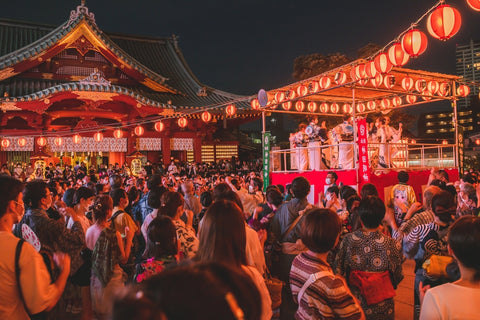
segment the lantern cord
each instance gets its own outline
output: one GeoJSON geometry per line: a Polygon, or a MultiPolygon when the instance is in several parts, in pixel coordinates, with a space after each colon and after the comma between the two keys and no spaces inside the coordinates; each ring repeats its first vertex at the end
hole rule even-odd
{"type": "Polygon", "coordinates": [[[417,26],[423,19],[440,5],[444,3],[445,2],[444,0],[440,0],[420,17],[420,18],[410,25],[410,27],[405,30],[401,33],[394,39],[388,43],[382,48],[373,54],[368,57],[367,60],[371,60],[372,59],[379,54],[383,52],[391,45],[396,42],[399,42],[402,36],[409,31],[417,26]]]}

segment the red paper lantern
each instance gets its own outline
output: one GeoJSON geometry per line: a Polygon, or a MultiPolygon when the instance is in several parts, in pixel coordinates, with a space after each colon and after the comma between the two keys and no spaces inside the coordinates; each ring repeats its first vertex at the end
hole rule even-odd
{"type": "Polygon", "coordinates": [[[299,112],[300,112],[304,111],[305,107],[305,103],[302,101],[297,101],[295,104],[295,109],[299,112]]]}
{"type": "Polygon", "coordinates": [[[335,74],[334,82],[338,84],[338,85],[342,85],[346,83],[347,77],[346,73],[342,71],[340,71],[335,74]]]}
{"type": "Polygon", "coordinates": [[[353,108],[352,108],[351,104],[345,103],[342,108],[343,113],[346,113],[351,114],[353,112],[353,108]]]}
{"type": "Polygon", "coordinates": [[[388,89],[392,89],[394,87],[396,80],[394,75],[389,74],[385,76],[384,77],[384,86],[388,89]]]}
{"type": "Polygon", "coordinates": [[[424,90],[426,91],[422,92],[422,99],[426,101],[427,101],[431,100],[433,95],[429,90],[424,90]]]}
{"type": "Polygon", "coordinates": [[[235,115],[236,113],[236,108],[234,104],[231,104],[227,106],[225,110],[227,116],[231,117],[235,115]]]}
{"type": "Polygon", "coordinates": [[[365,64],[361,63],[362,64],[357,65],[352,68],[350,73],[351,75],[352,80],[356,81],[367,78],[367,75],[365,69],[365,64]]]}
{"type": "Polygon", "coordinates": [[[63,145],[63,138],[61,137],[56,137],[54,140],[54,144],[57,146],[59,146],[63,145]]]}
{"type": "Polygon", "coordinates": [[[453,36],[459,31],[461,24],[461,18],[460,14],[458,10],[448,5],[440,5],[428,16],[427,21],[427,30],[433,37],[443,41],[447,40],[453,36]]]}
{"type": "Polygon", "coordinates": [[[365,72],[368,78],[374,78],[378,73],[378,72],[375,66],[375,61],[373,60],[368,62],[365,65],[365,72]]]}
{"type": "Polygon", "coordinates": [[[377,73],[375,77],[371,79],[371,84],[376,88],[380,87],[380,86],[383,82],[383,75],[379,73],[377,73]]]}
{"type": "Polygon", "coordinates": [[[46,145],[47,141],[48,140],[44,137],[39,137],[36,141],[37,145],[40,147],[44,147],[46,145]]]}
{"type": "Polygon", "coordinates": [[[309,112],[313,113],[317,111],[317,103],[312,101],[308,103],[307,108],[309,112]]]}
{"type": "Polygon", "coordinates": [[[21,137],[22,138],[18,138],[17,142],[18,146],[23,147],[25,147],[26,143],[27,145],[27,140],[25,138],[21,137]]]}
{"type": "Polygon", "coordinates": [[[308,84],[308,89],[309,93],[315,93],[319,91],[320,87],[318,82],[317,81],[313,81],[308,84]]]}
{"type": "Polygon", "coordinates": [[[357,104],[356,108],[357,112],[361,113],[365,112],[366,108],[364,103],[361,103],[357,104]]]}
{"type": "Polygon", "coordinates": [[[113,133],[114,138],[119,139],[123,137],[123,132],[122,130],[118,128],[119,129],[115,129],[113,133]]]}
{"type": "Polygon", "coordinates": [[[380,101],[380,106],[382,109],[386,109],[390,108],[391,104],[391,101],[389,99],[385,98],[380,101]]]}
{"type": "Polygon", "coordinates": [[[404,90],[406,91],[410,91],[414,86],[414,81],[411,77],[407,76],[406,77],[402,79],[401,85],[404,90]]]}
{"type": "Polygon", "coordinates": [[[304,85],[299,85],[297,88],[297,92],[298,96],[306,96],[304,95],[308,94],[308,88],[304,85]]]}
{"type": "Polygon", "coordinates": [[[157,132],[162,132],[164,129],[164,125],[162,121],[157,121],[156,123],[155,121],[154,128],[157,132]]]}
{"type": "Polygon", "coordinates": [[[467,4],[474,10],[476,11],[480,11],[480,0],[467,0],[467,4]]]}
{"type": "Polygon", "coordinates": [[[408,95],[407,94],[406,99],[409,104],[413,104],[416,103],[417,99],[417,96],[415,95],[408,95]]]}
{"type": "Polygon", "coordinates": [[[182,117],[178,119],[177,123],[180,128],[185,128],[187,126],[188,122],[188,120],[184,117],[182,117]]]}
{"type": "Polygon", "coordinates": [[[332,103],[330,107],[332,113],[338,113],[340,109],[339,105],[336,103],[332,103]]]}
{"type": "Polygon", "coordinates": [[[464,97],[468,96],[470,92],[470,88],[466,85],[460,85],[457,89],[457,95],[464,97]]]}
{"type": "Polygon", "coordinates": [[[437,81],[433,80],[427,82],[427,90],[433,94],[436,94],[438,92],[439,88],[439,83],[437,81]]]}
{"type": "Polygon", "coordinates": [[[361,79],[357,81],[357,84],[361,86],[366,86],[368,84],[368,80],[366,77],[365,79],[361,79]]]}
{"type": "Polygon", "coordinates": [[[212,118],[212,116],[210,112],[206,111],[204,111],[201,116],[202,121],[206,123],[210,122],[212,118]]]}
{"type": "Polygon", "coordinates": [[[326,102],[322,102],[324,103],[321,103],[319,108],[321,113],[327,113],[329,108],[329,106],[326,102]]]}
{"type": "Polygon", "coordinates": [[[75,144],[79,144],[81,142],[82,138],[79,134],[75,134],[72,138],[73,143],[75,144]]]}
{"type": "Polygon", "coordinates": [[[381,53],[375,57],[374,61],[377,72],[382,74],[387,73],[391,71],[393,67],[393,65],[388,58],[388,55],[385,53],[381,53]]]}
{"type": "Polygon", "coordinates": [[[368,100],[367,105],[368,110],[373,111],[376,109],[376,105],[377,105],[375,101],[369,101],[368,100]]]}
{"type": "Polygon", "coordinates": [[[403,66],[408,62],[410,57],[409,56],[403,49],[401,43],[397,42],[396,42],[389,48],[388,53],[387,51],[389,61],[391,62],[393,66],[398,67],[403,66]]]}
{"type": "Polygon", "coordinates": [[[10,140],[5,138],[1,140],[1,144],[2,148],[8,148],[10,145],[10,140]]]}
{"type": "Polygon", "coordinates": [[[426,90],[427,83],[425,79],[421,78],[415,82],[415,90],[420,93],[421,93],[426,90]]]}
{"type": "Polygon", "coordinates": [[[95,136],[93,136],[95,141],[97,142],[101,142],[103,139],[103,133],[99,132],[98,132],[93,135],[95,136]]]}
{"type": "Polygon", "coordinates": [[[438,94],[443,97],[446,97],[450,92],[450,84],[446,82],[442,82],[439,86],[438,94]]]}
{"type": "Polygon", "coordinates": [[[329,77],[325,76],[322,76],[319,81],[319,85],[322,90],[324,89],[328,89],[331,85],[331,79],[329,77]]]}
{"type": "Polygon", "coordinates": [[[397,107],[401,105],[402,103],[402,99],[399,97],[397,96],[392,99],[392,103],[393,107],[397,107]]]}
{"type": "Polygon", "coordinates": [[[285,99],[287,100],[291,100],[295,98],[296,96],[296,92],[293,90],[287,90],[285,93],[285,99]]]}
{"type": "Polygon", "coordinates": [[[287,101],[289,102],[282,103],[282,108],[287,111],[291,110],[292,106],[292,102],[291,101],[287,101]]]}
{"type": "Polygon", "coordinates": [[[277,101],[279,103],[283,102],[285,99],[285,93],[282,91],[280,91],[275,93],[275,101],[277,101]]]}
{"type": "Polygon", "coordinates": [[[142,136],[143,135],[145,130],[144,129],[141,125],[139,125],[135,127],[134,130],[135,135],[140,136],[142,136]]]}
{"type": "Polygon", "coordinates": [[[260,108],[260,104],[258,100],[259,99],[253,99],[251,102],[251,106],[253,110],[259,110],[260,108]]]}
{"type": "Polygon", "coordinates": [[[423,53],[426,50],[428,42],[427,37],[424,33],[417,29],[411,29],[404,35],[401,42],[403,50],[412,57],[416,57],[423,53]]]}

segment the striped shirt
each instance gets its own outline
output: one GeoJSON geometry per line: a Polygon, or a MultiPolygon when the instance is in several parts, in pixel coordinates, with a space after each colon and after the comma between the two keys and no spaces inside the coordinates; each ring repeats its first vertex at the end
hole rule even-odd
{"type": "Polygon", "coordinates": [[[297,297],[300,290],[311,274],[321,271],[327,271],[332,272],[331,275],[322,277],[308,287],[301,299],[298,310],[295,315],[295,319],[361,319],[361,308],[356,302],[341,277],[333,275],[332,269],[327,263],[310,254],[308,251],[300,254],[294,259],[290,273],[290,283],[294,301],[297,302],[297,297]]]}
{"type": "Polygon", "coordinates": [[[408,234],[403,238],[403,247],[404,255],[408,258],[415,259],[419,259],[423,258],[424,252],[419,250],[420,245],[424,240],[431,230],[437,231],[439,228],[435,223],[431,222],[431,223],[420,225],[416,227],[408,234]],[[421,255],[421,257],[416,255],[421,255]]]}

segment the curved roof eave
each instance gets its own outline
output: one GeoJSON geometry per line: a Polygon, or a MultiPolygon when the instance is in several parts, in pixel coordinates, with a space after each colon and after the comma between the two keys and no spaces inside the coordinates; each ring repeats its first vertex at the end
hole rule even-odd
{"type": "MultiPolygon", "coordinates": [[[[97,24],[91,23],[90,18],[81,13],[75,20],[66,22],[56,28],[46,35],[28,45],[0,57],[0,75],[4,71],[6,76],[3,79],[7,78],[16,74],[11,68],[20,63],[28,59],[36,58],[50,49],[52,49],[57,42],[64,38],[75,28],[82,22],[85,22],[91,30],[107,48],[119,58],[123,60],[135,70],[142,74],[147,78],[149,78],[165,87],[174,94],[178,92],[165,83],[168,79],[145,66],[127,53],[116,44],[95,25],[97,24]]],[[[37,64],[42,63],[40,59],[37,64]]]]}

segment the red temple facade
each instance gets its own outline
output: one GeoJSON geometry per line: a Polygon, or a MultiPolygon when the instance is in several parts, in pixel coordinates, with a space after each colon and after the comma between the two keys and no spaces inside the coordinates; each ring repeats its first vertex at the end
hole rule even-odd
{"type": "Polygon", "coordinates": [[[97,27],[94,16],[83,3],[71,12],[69,20],[57,27],[6,20],[0,20],[0,106],[0,162],[10,164],[38,159],[52,158],[45,161],[57,163],[61,161],[68,164],[78,161],[85,161],[92,165],[100,163],[129,163],[132,158],[141,158],[155,162],[163,160],[167,165],[172,158],[199,162],[230,158],[238,155],[238,142],[212,142],[214,132],[221,127],[235,127],[260,115],[249,108],[249,98],[228,93],[206,86],[199,82],[187,65],[175,37],[163,38],[104,33],[97,27]]]}

